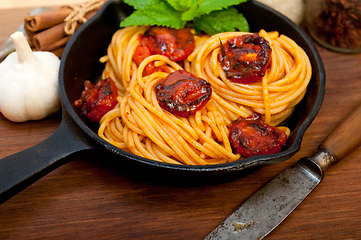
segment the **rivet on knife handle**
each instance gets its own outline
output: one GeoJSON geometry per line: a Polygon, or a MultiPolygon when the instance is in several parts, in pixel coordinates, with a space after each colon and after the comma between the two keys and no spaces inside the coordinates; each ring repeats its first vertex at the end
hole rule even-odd
{"type": "Polygon", "coordinates": [[[322,180],[324,173],[329,167],[348,155],[361,144],[361,103],[332,131],[319,147],[319,151],[312,156],[300,159],[297,163],[287,169],[272,180],[265,186],[258,191],[226,219],[215,229],[205,237],[206,240],[210,240],[214,239],[221,240],[261,240],[266,236],[284,220],[312,191],[322,180]]]}

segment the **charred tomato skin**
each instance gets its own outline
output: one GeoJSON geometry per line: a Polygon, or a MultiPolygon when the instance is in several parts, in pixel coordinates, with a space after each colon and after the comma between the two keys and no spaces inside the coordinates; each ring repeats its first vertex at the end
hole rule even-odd
{"type": "Polygon", "coordinates": [[[285,146],[287,140],[287,136],[284,132],[277,128],[269,125],[263,122],[259,117],[252,116],[248,118],[243,118],[241,117],[231,123],[229,131],[229,138],[233,148],[235,151],[244,157],[249,157],[259,155],[270,154],[279,152],[283,146],[285,146]]]}
{"type": "Polygon", "coordinates": [[[212,90],[211,86],[208,82],[201,78],[199,78],[188,72],[184,70],[179,70],[170,74],[164,79],[160,80],[155,87],[156,96],[159,104],[162,108],[171,113],[180,117],[188,117],[195,114],[199,110],[204,107],[211,98],[212,90]]]}
{"type": "MultiPolygon", "coordinates": [[[[134,53],[133,58],[134,62],[139,66],[140,64],[146,57],[157,54],[163,55],[167,57],[171,60],[176,62],[180,62],[188,57],[193,51],[195,47],[195,42],[194,35],[189,28],[179,29],[175,29],[164,27],[157,26],[153,26],[148,29],[145,33],[139,36],[139,44],[134,53]]],[[[155,67],[153,62],[148,64],[145,68],[144,75],[146,76],[152,73],[161,71],[170,73],[166,65],[155,67]]]]}
{"type": "Polygon", "coordinates": [[[219,56],[219,60],[227,78],[234,82],[242,83],[247,84],[255,82],[261,80],[265,74],[266,70],[270,63],[272,49],[271,48],[268,41],[266,40],[257,33],[252,34],[246,34],[241,36],[237,36],[230,39],[223,46],[224,51],[219,56]]]}
{"type": "Polygon", "coordinates": [[[81,110],[82,114],[88,118],[92,122],[99,122],[102,117],[109,111],[113,109],[117,103],[117,90],[116,86],[114,82],[111,78],[109,78],[102,80],[98,81],[94,86],[90,81],[86,80],[84,83],[84,90],[83,90],[80,98],[74,102],[74,105],[81,110]]]}
{"type": "Polygon", "coordinates": [[[152,54],[160,54],[166,56],[171,60],[176,62],[181,61],[187,58],[193,51],[195,47],[195,42],[194,35],[190,29],[186,28],[180,29],[176,29],[165,27],[157,26],[153,26],[148,29],[144,34],[140,42],[140,45],[147,46],[152,54]]]}

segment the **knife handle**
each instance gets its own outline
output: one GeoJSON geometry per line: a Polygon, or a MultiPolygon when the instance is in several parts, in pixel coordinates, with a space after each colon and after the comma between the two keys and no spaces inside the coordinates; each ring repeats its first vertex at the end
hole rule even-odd
{"type": "Polygon", "coordinates": [[[342,159],[351,153],[357,148],[361,145],[361,103],[355,109],[346,116],[337,126],[326,138],[320,145],[319,148],[327,151],[332,154],[335,159],[335,163],[342,159]]]}

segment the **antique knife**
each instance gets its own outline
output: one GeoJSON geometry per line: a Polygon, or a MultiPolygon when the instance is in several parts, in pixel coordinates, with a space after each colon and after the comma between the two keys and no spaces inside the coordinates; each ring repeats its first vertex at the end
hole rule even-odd
{"type": "Polygon", "coordinates": [[[239,239],[246,240],[248,239],[261,240],[281,223],[309,194],[321,181],[325,172],[329,167],[348,155],[358,147],[361,143],[361,103],[336,127],[320,145],[317,152],[310,157],[303,158],[294,165],[283,172],[272,180],[265,186],[257,192],[206,237],[207,240],[215,239],[220,240],[234,240],[239,239]]]}

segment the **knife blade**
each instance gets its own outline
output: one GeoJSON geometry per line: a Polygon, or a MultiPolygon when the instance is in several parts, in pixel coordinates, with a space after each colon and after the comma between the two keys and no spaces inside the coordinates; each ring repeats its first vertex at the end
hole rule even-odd
{"type": "MultiPolygon", "coordinates": [[[[8,55],[14,51],[15,51],[15,48],[10,37],[0,46],[0,62],[5,59],[8,55]]],[[[39,8],[35,8],[30,14],[31,16],[39,14],[43,12],[50,11],[51,9],[52,8],[42,7],[37,7],[39,8]]],[[[22,25],[16,30],[25,33],[24,26],[24,24],[20,24],[22,25]]]]}
{"type": "Polygon", "coordinates": [[[325,139],[320,145],[317,152],[310,157],[306,157],[301,159],[292,166],[280,174],[268,183],[245,202],[216,228],[206,236],[205,240],[235,240],[240,239],[261,240],[280,224],[319,184],[323,178],[326,171],[332,166],[352,152],[361,145],[361,104],[359,104],[325,139]]]}

